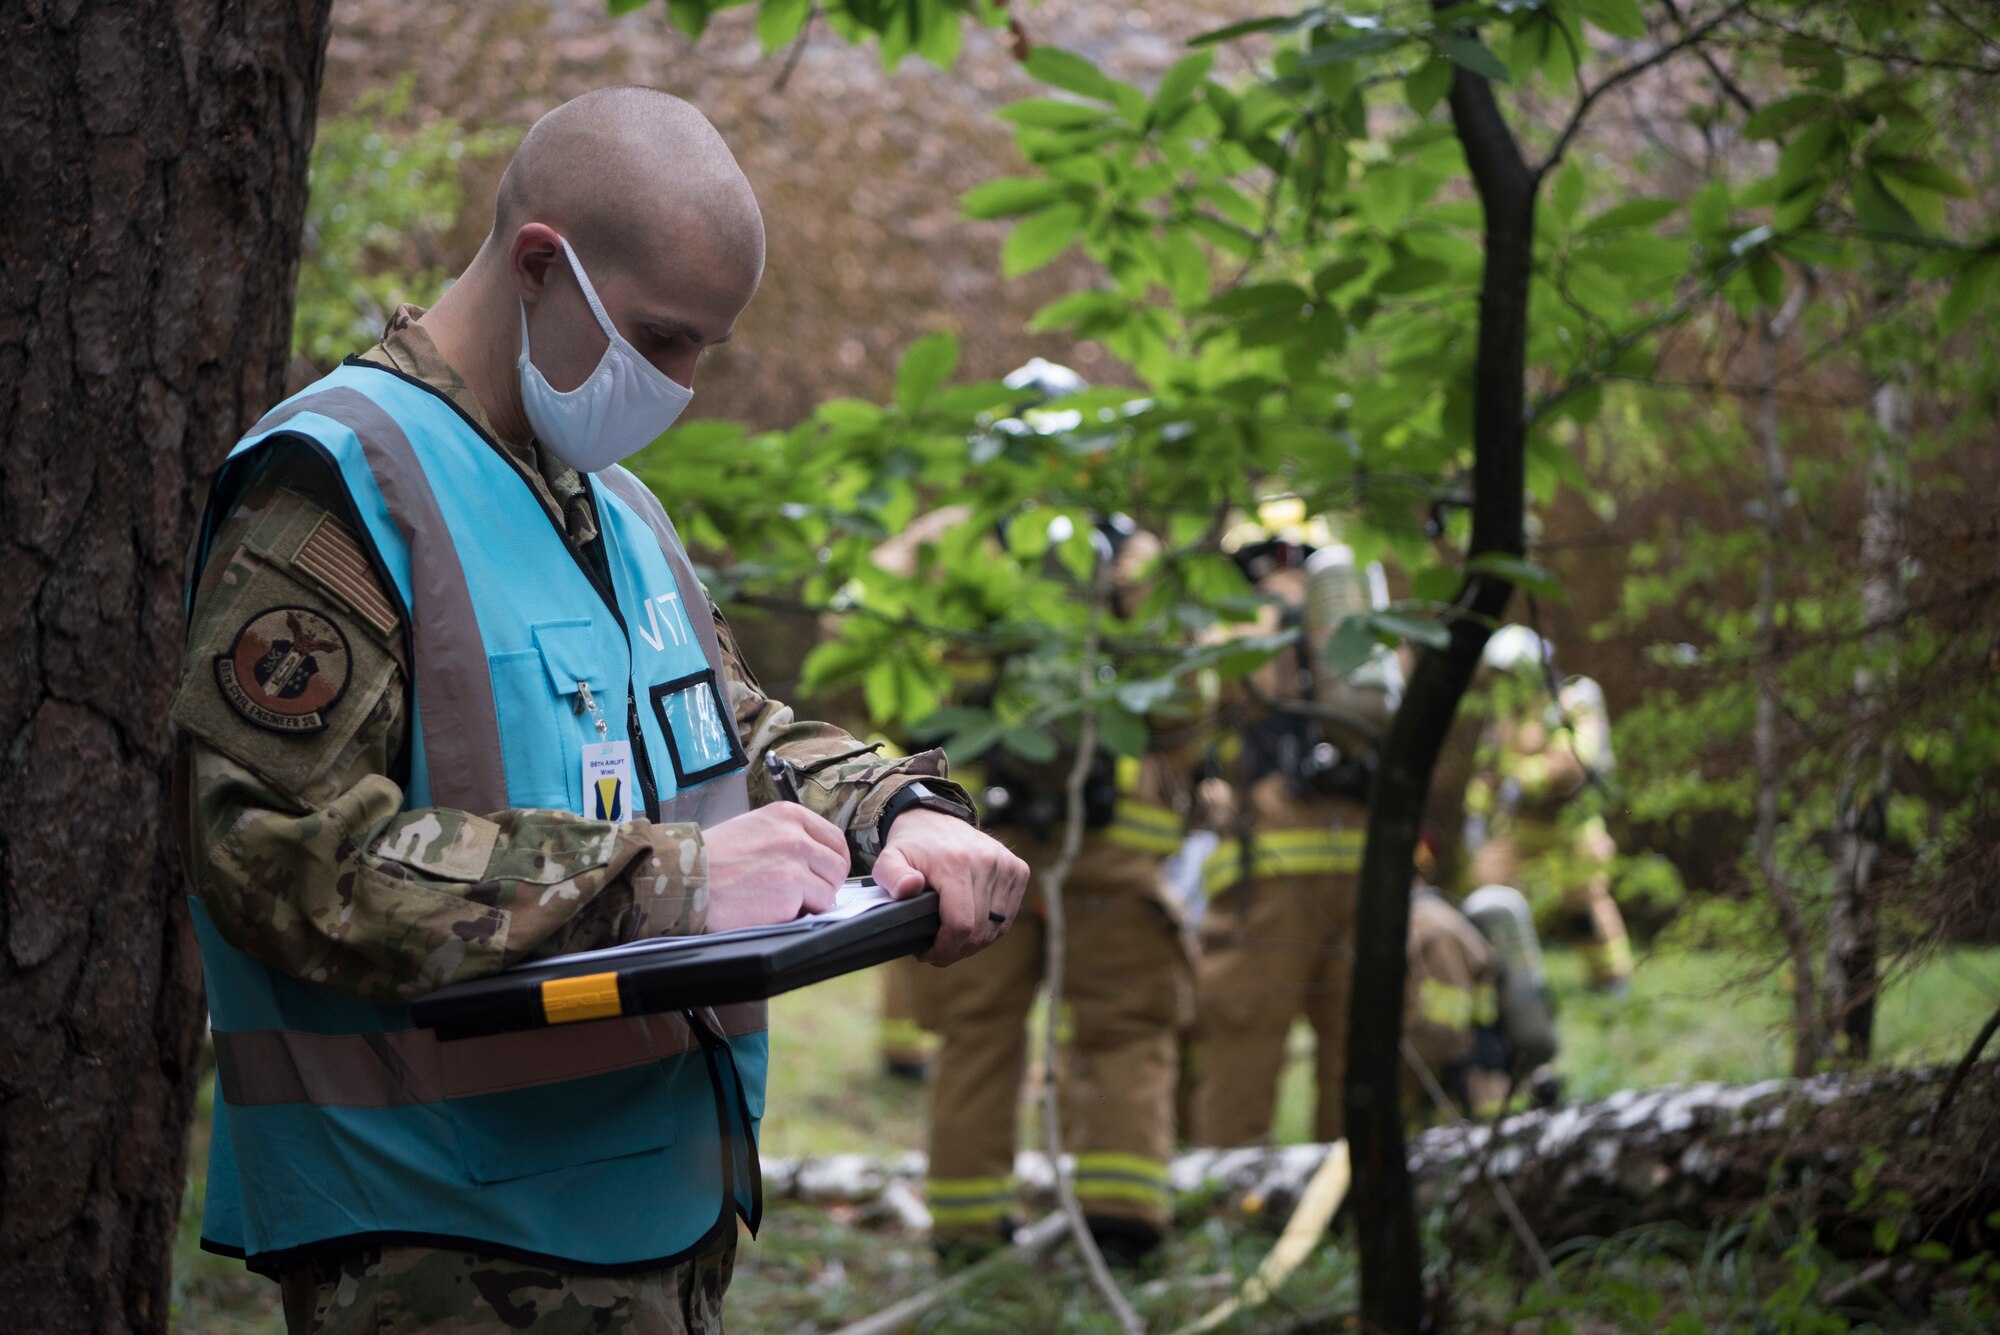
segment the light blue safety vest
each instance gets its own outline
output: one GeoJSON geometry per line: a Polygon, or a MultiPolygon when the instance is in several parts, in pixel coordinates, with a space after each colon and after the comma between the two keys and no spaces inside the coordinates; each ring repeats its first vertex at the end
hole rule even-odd
{"type": "MultiPolygon", "coordinates": [[[[228,943],[198,901],[194,903],[219,1069],[202,1244],[268,1272],[315,1252],[379,1242],[462,1247],[586,1272],[672,1265],[761,1214],[756,1142],[768,1055],[762,1005],[593,1021],[446,1043],[412,1024],[408,1007],[373,1003],[281,973],[228,943]]],[[[565,809],[595,816],[601,792],[583,792],[582,747],[603,740],[631,743],[643,809],[602,815],[711,824],[749,809],[742,754],[722,692],[716,625],[684,551],[656,500],[629,473],[613,468],[591,478],[609,586],[569,544],[513,462],[442,394],[389,368],[353,360],[271,412],[238,444],[216,479],[191,566],[197,577],[220,524],[279,442],[315,451],[343,481],[353,526],[401,616],[412,671],[405,809],[565,809]]]]}

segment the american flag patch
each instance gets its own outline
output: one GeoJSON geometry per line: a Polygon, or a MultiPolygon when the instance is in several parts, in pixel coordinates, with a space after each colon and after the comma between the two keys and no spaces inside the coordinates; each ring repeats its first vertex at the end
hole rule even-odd
{"type": "Polygon", "coordinates": [[[350,530],[329,515],[323,516],[294,559],[293,567],[354,609],[385,635],[396,629],[398,616],[382,590],[378,578],[350,530]]]}

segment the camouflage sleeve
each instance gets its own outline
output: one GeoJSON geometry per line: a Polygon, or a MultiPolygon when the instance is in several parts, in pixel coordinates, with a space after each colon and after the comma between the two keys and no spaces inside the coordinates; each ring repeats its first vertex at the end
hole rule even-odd
{"type": "Polygon", "coordinates": [[[691,825],[610,824],[556,811],[467,812],[438,808],[404,811],[402,790],[388,775],[408,733],[398,619],[350,533],[311,490],[312,478],[277,478],[273,473],[255,483],[222,532],[200,581],[172,718],[177,730],[178,817],[190,879],[217,927],[235,946],[288,973],[381,1001],[398,1001],[529,958],[658,935],[698,933],[706,921],[706,869],[699,829],[691,825]]]}
{"type": "Polygon", "coordinates": [[[761,806],[780,798],[766,769],[765,755],[775,754],[795,768],[801,802],[847,832],[855,869],[869,869],[878,851],[876,831],[890,797],[906,784],[920,781],[971,806],[971,797],[950,780],[944,751],[934,748],[895,760],[880,756],[881,743],[865,743],[830,723],[795,720],[790,706],[767,697],[745,664],[730,628],[717,610],[716,615],[728,699],[749,765],[749,788],[752,804],[761,806]]]}

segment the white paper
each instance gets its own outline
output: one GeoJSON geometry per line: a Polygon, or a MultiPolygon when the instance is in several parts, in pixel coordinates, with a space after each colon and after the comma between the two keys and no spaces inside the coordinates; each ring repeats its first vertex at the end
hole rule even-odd
{"type": "Polygon", "coordinates": [[[660,937],[530,962],[518,967],[537,968],[560,962],[565,964],[627,959],[636,956],[665,952],[716,942],[736,941],[794,932],[820,925],[851,919],[870,910],[894,902],[892,897],[869,877],[849,878],[837,891],[833,906],[821,914],[804,916],[789,922],[749,927],[697,936],[660,937]]]}

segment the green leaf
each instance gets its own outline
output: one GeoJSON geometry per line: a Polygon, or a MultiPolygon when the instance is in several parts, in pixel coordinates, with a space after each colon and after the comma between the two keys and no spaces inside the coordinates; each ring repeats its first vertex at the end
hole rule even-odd
{"type": "Polygon", "coordinates": [[[1410,641],[1437,649],[1448,648],[1450,637],[1448,629],[1437,621],[1391,612],[1375,612],[1366,614],[1371,620],[1376,631],[1387,637],[1410,641]]]}
{"type": "Polygon", "coordinates": [[[1351,255],[1330,262],[1316,271],[1313,278],[1314,292],[1322,297],[1344,286],[1367,270],[1370,262],[1365,257],[1351,255]]]}
{"type": "Polygon", "coordinates": [[[1100,739],[1106,747],[1117,755],[1135,757],[1143,755],[1148,747],[1149,735],[1144,719],[1115,703],[1099,706],[1097,717],[1100,739]]]}
{"type": "Polygon", "coordinates": [[[1471,73],[1496,82],[1507,82],[1509,78],[1507,67],[1491,50],[1475,37],[1460,34],[1439,42],[1439,50],[1450,60],[1471,73]]]}
{"type": "Polygon", "coordinates": [[[912,415],[919,413],[956,367],[959,355],[957,339],[948,333],[936,333],[918,340],[905,354],[897,372],[896,400],[905,412],[912,415]]]}
{"type": "Polygon", "coordinates": [[[1808,123],[1781,151],[1776,182],[1781,193],[1790,193],[1817,170],[1820,164],[1846,148],[1840,123],[1836,118],[1830,117],[1808,123]]]}
{"type": "Polygon", "coordinates": [[[1565,601],[1565,595],[1554,574],[1547,569],[1512,554],[1489,552],[1472,558],[1465,564],[1468,571],[1490,574],[1506,580],[1526,592],[1541,597],[1565,601]]]}
{"type": "Polygon", "coordinates": [[[1611,35],[1626,38],[1637,38],[1645,36],[1646,30],[1644,20],[1636,0],[1578,0],[1577,9],[1587,21],[1611,35]]]}
{"type": "Polygon", "coordinates": [[[1163,245],[1169,289],[1176,304],[1184,309],[1192,309],[1205,303],[1210,296],[1211,272],[1206,256],[1194,236],[1186,230],[1176,229],[1167,233],[1163,245]]]}
{"type": "Polygon", "coordinates": [[[1786,286],[1786,276],[1782,265],[1767,251],[1759,254],[1752,260],[1748,268],[1749,277],[1760,299],[1767,308],[1775,309],[1782,305],[1786,286]]]}
{"type": "Polygon", "coordinates": [[[1373,290],[1379,294],[1398,295],[1424,290],[1444,280],[1451,274],[1448,266],[1437,260],[1421,256],[1410,255],[1402,258],[1376,280],[1373,290]]]}
{"type": "Polygon", "coordinates": [[[1378,641],[1371,614],[1351,614],[1342,618],[1329,638],[1326,647],[1326,658],[1328,669],[1337,675],[1345,675],[1354,671],[1366,663],[1377,647],[1378,641]]]}
{"type": "Polygon", "coordinates": [[[1048,129],[1077,129],[1107,124],[1112,114],[1099,107],[1061,99],[1036,98],[1010,104],[996,113],[996,118],[1020,126],[1048,129]]]}
{"type": "Polygon", "coordinates": [[[1317,15],[1309,12],[1304,14],[1260,17],[1236,22],[1201,34],[1190,40],[1189,46],[1202,47],[1234,40],[1261,32],[1281,33],[1295,31],[1314,21],[1317,15]]]}
{"type": "Polygon", "coordinates": [[[976,186],[960,197],[960,205],[969,218],[986,220],[1017,216],[1050,206],[1065,197],[1067,188],[1063,183],[1044,177],[1003,177],[976,186]]]}
{"type": "Polygon", "coordinates": [[[1115,690],[1116,698],[1123,707],[1136,714],[1145,714],[1177,697],[1181,689],[1172,677],[1161,677],[1123,683],[1115,690]]]}
{"type": "Polygon", "coordinates": [[[1291,283],[1257,283],[1234,288],[1219,295],[1207,305],[1207,313],[1228,316],[1256,315],[1283,312],[1297,317],[1313,300],[1304,290],[1291,283]]]}
{"type": "Polygon", "coordinates": [[[1550,205],[1554,216],[1565,225],[1571,224],[1582,202],[1585,183],[1582,168],[1571,162],[1559,172],[1551,188],[1550,205]]]}
{"type": "Polygon", "coordinates": [[[757,35],[767,54],[777,51],[792,42],[804,27],[812,11],[813,0],[763,0],[756,22],[757,35]]]}
{"type": "Polygon", "coordinates": [[[1781,62],[1786,68],[1807,72],[1805,82],[1810,86],[1838,92],[1844,82],[1844,64],[1838,51],[1818,39],[1802,34],[1787,37],[1781,48],[1781,62]]]}
{"type": "Polygon", "coordinates": [[[1892,195],[1872,171],[1864,171],[1854,176],[1850,188],[1850,197],[1857,219],[1863,227],[1874,232],[1906,236],[1922,235],[1923,229],[1904,204],[1892,195]]]}
{"type": "Polygon", "coordinates": [[[1441,603],[1452,601],[1462,581],[1462,575],[1456,568],[1449,566],[1426,566],[1411,577],[1411,596],[1419,601],[1441,603]]]}
{"type": "Polygon", "coordinates": [[[1970,197],[1974,193],[1972,187],[1960,178],[1931,162],[1913,157],[1892,156],[1872,159],[1869,167],[1880,173],[1933,193],[1960,198],[1970,197]]]}
{"type": "Polygon", "coordinates": [[[815,412],[816,419],[837,430],[851,433],[872,430],[880,425],[884,415],[883,410],[874,403],[854,398],[838,398],[823,402],[815,412]]]}
{"type": "Polygon", "coordinates": [[[703,35],[710,16],[710,0],[667,0],[667,8],[672,24],[692,38],[698,38],[703,35]]]}
{"type": "Polygon", "coordinates": [[[1752,114],[1745,122],[1743,132],[1746,138],[1757,140],[1777,140],[1808,120],[1829,115],[1837,108],[1823,93],[1812,92],[1793,95],[1765,105],[1752,114]]]}
{"type": "Polygon", "coordinates": [[[912,737],[920,741],[929,741],[974,729],[986,728],[993,723],[993,716],[989,710],[969,707],[952,706],[936,710],[911,723],[909,730],[912,737]]]}
{"type": "Polygon", "coordinates": [[[1082,56],[1054,46],[1036,47],[1023,64],[1027,72],[1044,83],[1092,99],[1114,103],[1118,101],[1119,84],[1082,56]]]}
{"type": "Polygon", "coordinates": [[[1003,272],[1009,277],[1017,277],[1045,265],[1062,253],[1081,233],[1085,217],[1084,207],[1074,203],[1060,203],[1024,218],[1009,236],[1002,249],[1003,272]]]}
{"type": "Polygon", "coordinates": [[[608,0],[607,8],[610,14],[615,17],[621,17],[645,7],[649,0],[608,0]]]}
{"type": "Polygon", "coordinates": [[[1006,730],[1000,737],[1001,745],[1008,751],[1031,764],[1045,764],[1055,760],[1060,750],[1058,740],[1044,728],[1032,726],[1020,726],[1006,730]]]}
{"type": "Polygon", "coordinates": [[[1413,112],[1420,117],[1426,117],[1449,92],[1455,67],[1449,60],[1434,55],[1404,80],[1405,96],[1413,112]]]}
{"type": "Polygon", "coordinates": [[[1191,101],[1206,79],[1213,62],[1213,51],[1198,51],[1174,64],[1162,78],[1154,97],[1150,119],[1155,126],[1168,123],[1191,101]]]}
{"type": "Polygon", "coordinates": [[[1409,34],[1401,30],[1379,29],[1364,32],[1311,48],[1300,56],[1300,68],[1310,69],[1320,68],[1399,45],[1408,39],[1409,34]]]}
{"type": "Polygon", "coordinates": [[[1955,276],[1939,307],[1939,323],[1943,332],[1950,333],[1962,326],[1976,310],[1983,309],[1994,291],[1994,278],[2000,271],[2000,255],[1980,255],[1955,276]]]}
{"type": "Polygon", "coordinates": [[[1679,200],[1640,197],[1615,205],[1587,221],[1580,230],[1585,234],[1592,235],[1636,227],[1651,227],[1678,210],[1682,204],[1679,200]]]}

